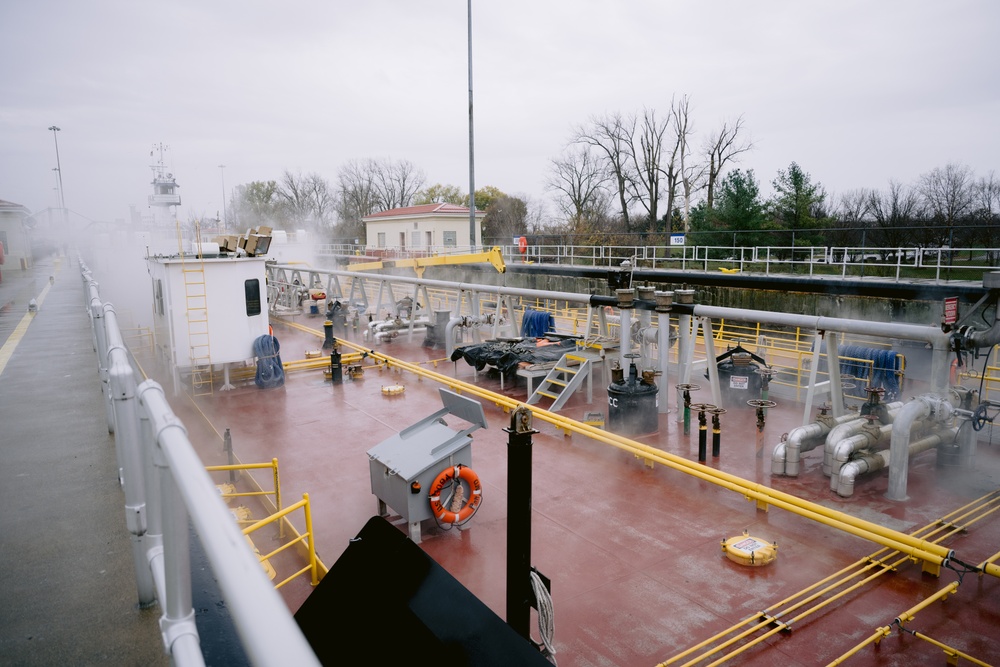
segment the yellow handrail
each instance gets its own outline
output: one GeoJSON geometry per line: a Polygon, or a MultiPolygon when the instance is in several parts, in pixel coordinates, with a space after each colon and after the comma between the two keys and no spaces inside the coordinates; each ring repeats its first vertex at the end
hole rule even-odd
{"type": "Polygon", "coordinates": [[[279,589],[296,577],[306,572],[311,572],[311,585],[316,586],[319,582],[319,560],[316,555],[311,513],[308,493],[303,493],[303,499],[275,513],[248,526],[242,530],[243,534],[248,536],[257,530],[275,522],[279,522],[279,531],[282,524],[281,519],[300,508],[304,511],[306,526],[306,532],[298,535],[293,539],[267,554],[260,556],[260,561],[265,561],[293,546],[300,543],[308,544],[308,565],[294,573],[276,585],[275,589],[279,589]]]}

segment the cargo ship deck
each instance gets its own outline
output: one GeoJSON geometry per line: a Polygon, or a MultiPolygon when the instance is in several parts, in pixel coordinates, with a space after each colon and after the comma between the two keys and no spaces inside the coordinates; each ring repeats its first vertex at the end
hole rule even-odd
{"type": "MultiPolygon", "coordinates": [[[[534,419],[531,548],[533,566],[552,580],[556,657],[561,665],[657,665],[758,614],[763,616],[716,641],[711,649],[751,627],[756,631],[715,653],[703,648],[675,661],[681,665],[706,652],[705,665],[733,651],[738,664],[826,665],[885,625],[895,632],[857,659],[865,664],[900,665],[932,661],[943,649],[896,630],[893,620],[959,577],[945,567],[938,577],[922,572],[921,564],[837,529],[755,501],[691,474],[538,418],[534,419]],[[778,544],[776,560],[756,568],[726,558],[721,541],[745,533],[778,544]]],[[[376,511],[367,450],[441,408],[440,386],[473,395],[483,404],[489,428],[473,433],[472,466],[483,483],[483,502],[471,521],[460,528],[423,521],[420,547],[503,618],[505,610],[505,565],[509,407],[527,399],[526,381],[445,358],[442,350],[425,349],[422,334],[402,335],[376,347],[348,333],[339,347],[342,352],[371,351],[360,363],[364,375],[334,385],[319,369],[289,372],[284,388],[260,389],[250,382],[197,403],[197,411],[184,416],[185,424],[203,416],[216,434],[229,428],[235,449],[243,460],[279,459],[283,494],[293,499],[307,492],[313,505],[318,552],[329,566],[376,511]],[[422,378],[402,366],[415,365],[430,373],[422,378]]],[[[802,404],[779,399],[766,413],[762,451],[758,452],[756,410],[730,404],[721,421],[719,457],[711,456],[712,428],[708,417],[706,466],[902,532],[922,534],[953,549],[964,563],[981,562],[1000,548],[1000,524],[990,513],[1000,505],[1000,446],[980,446],[975,471],[940,465],[933,451],[911,460],[907,502],[886,499],[887,471],[859,479],[852,498],[840,498],[821,471],[822,447],[804,454],[798,477],[771,476],[770,453],[782,435],[802,422],[802,404]],[[970,524],[949,537],[939,521],[959,525],[970,524]]],[[[959,590],[945,601],[931,605],[907,626],[990,664],[1000,660],[998,580],[967,573],[959,590]]],[[[695,465],[699,455],[699,420],[692,414],[688,435],[676,409],[658,416],[658,431],[632,439],[695,465]]],[[[323,342],[323,317],[302,316],[272,323],[285,362],[315,354],[323,342]]],[[[609,414],[605,368],[596,366],[591,402],[582,388],[558,414],[581,423],[590,413],[609,414]]],[[[285,594],[294,609],[310,591],[303,585],[285,594]]],[[[704,380],[691,402],[712,402],[704,380]]],[[[449,416],[448,425],[459,431],[467,425],[449,416]]],[[[407,527],[389,508],[401,531],[407,527]]]]}
{"type": "MultiPolygon", "coordinates": [[[[769,455],[781,436],[802,423],[803,404],[778,398],[766,415],[760,451],[755,409],[734,405],[721,417],[720,453],[698,466],[699,432],[696,415],[687,434],[675,408],[657,416],[657,432],[632,437],[634,448],[573,431],[536,414],[532,439],[531,564],[551,580],[555,658],[561,667],[731,663],[745,665],[829,665],[874,635],[887,635],[857,651],[847,664],[884,665],[940,664],[956,651],[987,664],[1000,664],[1000,580],[963,569],[963,564],[979,564],[1000,551],[1000,444],[980,441],[973,470],[939,463],[933,449],[910,460],[907,501],[887,500],[887,470],[859,478],[851,498],[835,495],[821,469],[823,447],[804,453],[798,477],[772,475],[769,455]],[[834,526],[812,520],[715,483],[704,471],[717,471],[953,549],[958,560],[930,574],[916,560],[834,526]],[[768,565],[750,566],[725,557],[722,540],[745,534],[777,545],[777,557],[768,565]]],[[[340,347],[344,353],[362,349],[361,373],[333,384],[319,367],[288,370],[282,387],[261,390],[247,374],[233,378],[234,389],[193,397],[178,391],[169,399],[206,465],[225,464],[224,435],[228,429],[236,457],[244,463],[278,460],[282,495],[289,503],[309,493],[318,555],[330,567],[376,511],[367,450],[441,408],[440,387],[477,398],[489,424],[472,435],[472,466],[483,484],[483,501],[473,519],[460,529],[425,520],[419,546],[500,617],[505,615],[509,409],[528,398],[524,378],[501,379],[423,346],[423,335],[401,336],[376,346],[348,332],[340,347]]],[[[91,397],[84,411],[99,405],[99,380],[79,373],[88,366],[89,332],[76,267],[63,265],[0,382],[5,407],[44,367],[76,364],[71,383],[46,380],[49,399],[3,409],[6,433],[31,433],[30,438],[3,439],[5,452],[3,564],[6,569],[28,557],[29,525],[11,518],[30,490],[11,482],[60,469],[77,444],[53,416],[52,406],[81,394],[91,397]],[[10,453],[58,438],[64,455],[37,461],[10,453]]],[[[47,603],[6,581],[3,643],[16,664],[41,664],[30,654],[30,625],[13,623],[23,610],[47,603]]],[[[283,362],[305,359],[323,346],[323,317],[271,320],[283,362]]],[[[579,422],[595,411],[608,417],[607,369],[596,367],[591,401],[581,389],[557,415],[579,422]]],[[[280,590],[290,610],[296,611],[313,590],[304,577],[280,590]]],[[[47,566],[63,571],[80,566],[71,545],[50,551],[47,566]]],[[[114,466],[76,472],[107,488],[114,466]]],[[[171,393],[170,375],[137,353],[146,370],[171,393]]],[[[61,510],[42,500],[32,525],[61,510]]],[[[691,401],[711,403],[706,381],[691,401]]],[[[672,400],[676,378],[657,378],[672,400]]],[[[115,558],[123,578],[134,576],[125,558],[115,558]]],[[[59,591],[49,591],[48,608],[57,609],[59,591]]],[[[90,589],[92,606],[109,603],[90,589]]],[[[119,539],[127,551],[128,531],[121,524],[119,539]]],[[[266,473],[253,473],[258,485],[267,486],[266,473]]],[[[448,416],[451,428],[463,428],[461,421],[448,416]]],[[[79,664],[101,661],[92,653],[79,664]]],[[[375,646],[368,664],[379,664],[375,646]]],[[[275,561],[279,580],[286,564],[275,561]]],[[[402,532],[406,524],[389,511],[402,532]]]]}

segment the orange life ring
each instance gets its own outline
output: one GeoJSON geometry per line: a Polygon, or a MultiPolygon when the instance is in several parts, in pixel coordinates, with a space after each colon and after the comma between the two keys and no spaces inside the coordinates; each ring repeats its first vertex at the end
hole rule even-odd
{"type": "Polygon", "coordinates": [[[519,249],[521,254],[525,254],[528,246],[528,242],[526,236],[521,236],[518,243],[519,245],[519,249]]]}
{"type": "Polygon", "coordinates": [[[429,491],[429,498],[433,515],[440,522],[454,525],[464,523],[474,514],[482,500],[482,487],[477,474],[470,468],[460,464],[445,469],[439,474],[432,484],[429,491]],[[454,512],[444,506],[441,501],[441,492],[454,479],[456,484],[460,484],[459,480],[463,480],[468,484],[471,494],[462,507],[458,512],[454,512]]]}

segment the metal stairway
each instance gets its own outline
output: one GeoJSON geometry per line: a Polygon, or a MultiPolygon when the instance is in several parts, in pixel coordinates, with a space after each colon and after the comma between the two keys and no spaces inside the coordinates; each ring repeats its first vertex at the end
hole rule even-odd
{"type": "Polygon", "coordinates": [[[581,385],[591,372],[591,359],[580,352],[567,352],[560,359],[541,382],[525,403],[529,405],[536,404],[544,397],[553,401],[548,410],[553,412],[558,411],[581,385]]]}

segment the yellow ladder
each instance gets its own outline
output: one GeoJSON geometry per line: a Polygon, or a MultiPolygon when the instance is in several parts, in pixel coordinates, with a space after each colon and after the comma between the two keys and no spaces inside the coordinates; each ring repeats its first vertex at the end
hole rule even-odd
{"type": "MultiPolygon", "coordinates": [[[[185,306],[190,364],[191,395],[195,397],[213,394],[213,385],[208,305],[204,263],[201,253],[195,252],[194,261],[188,261],[182,248],[181,255],[181,266],[185,295],[185,306]]],[[[200,245],[200,226],[196,222],[194,245],[200,245]]],[[[178,234],[180,238],[180,230],[178,226],[178,234]]]]}

